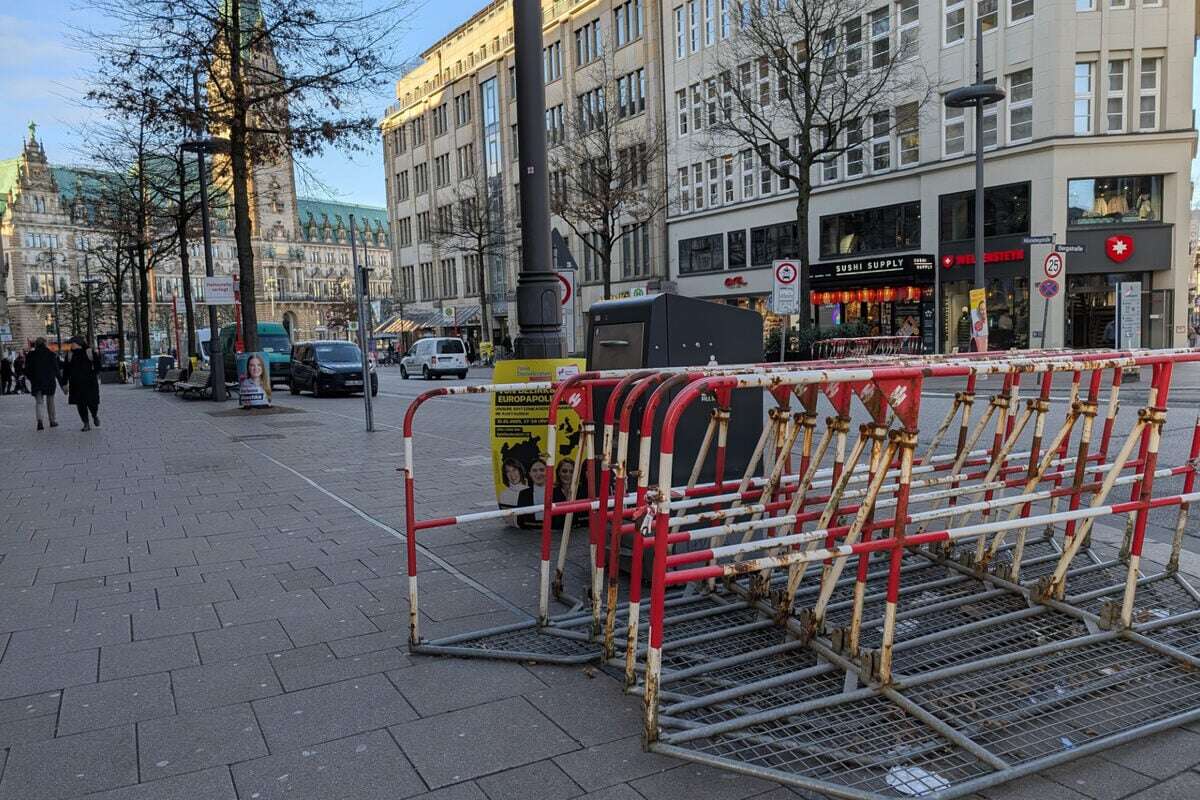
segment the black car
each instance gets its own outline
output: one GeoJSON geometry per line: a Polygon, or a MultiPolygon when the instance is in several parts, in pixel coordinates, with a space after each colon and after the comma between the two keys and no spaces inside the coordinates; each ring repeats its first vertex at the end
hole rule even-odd
{"type": "MultiPolygon", "coordinates": [[[[358,393],[364,390],[361,351],[357,345],[348,341],[333,340],[298,343],[293,346],[291,356],[289,389],[293,395],[309,389],[316,397],[336,393],[358,393]]],[[[374,397],[378,391],[378,376],[372,367],[370,371],[371,392],[374,397]]]]}

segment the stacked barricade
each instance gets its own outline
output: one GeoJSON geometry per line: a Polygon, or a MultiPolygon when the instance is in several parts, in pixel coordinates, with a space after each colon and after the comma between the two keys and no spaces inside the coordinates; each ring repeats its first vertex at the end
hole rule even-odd
{"type": "Polygon", "coordinates": [[[916,355],[922,352],[922,342],[918,335],[892,335],[890,336],[872,336],[849,338],[830,338],[818,340],[813,343],[813,357],[820,360],[850,358],[865,358],[871,356],[916,355]]]}
{"type": "Polygon", "coordinates": [[[554,388],[546,448],[552,473],[557,408],[569,403],[584,419],[583,451],[566,500],[543,499],[536,620],[430,642],[421,640],[417,620],[417,540],[424,529],[486,521],[530,508],[418,521],[414,508],[413,421],[417,408],[437,395],[523,387],[442,388],[421,395],[404,422],[412,647],[413,651],[574,663],[600,659],[645,698],[645,743],[657,751],[847,798],[955,797],[1200,717],[1200,595],[1178,571],[1179,556],[1200,457],[1200,423],[1191,427],[1188,460],[1161,467],[1158,458],[1174,367],[1200,359],[1193,351],[1090,352],[1028,351],[1015,358],[999,354],[873,357],[817,363],[581,373],[554,388]],[[732,392],[761,390],[772,404],[749,466],[739,475],[724,474],[732,392]],[[1141,561],[1150,511],[1178,509],[1169,561],[1161,573],[1143,574],[1141,561]],[[563,567],[576,518],[586,521],[590,573],[577,601],[565,592],[563,567]],[[1150,373],[1146,396],[1128,430],[1118,430],[1122,374],[1133,367],[1150,373]],[[674,439],[682,414],[701,401],[712,405],[708,429],[694,452],[680,452],[674,439]],[[1096,521],[1108,517],[1125,522],[1121,553],[1105,560],[1090,546],[1096,521]],[[929,380],[961,382],[947,413],[932,421],[921,405],[929,380]],[[1051,413],[1055,379],[1066,384],[1065,415],[1051,413]],[[692,459],[689,481],[672,486],[674,460],[692,459]],[[627,585],[615,569],[623,544],[633,551],[627,585]],[[650,597],[643,597],[643,554],[649,554],[650,597]],[[1154,490],[1163,480],[1182,482],[1177,494],[1154,490]],[[592,408],[595,389],[609,390],[604,409],[592,408]],[[977,394],[985,382],[1000,384],[986,403],[977,394]],[[705,464],[714,466],[712,482],[697,481],[705,464]],[[821,407],[833,410],[818,432],[821,407]],[[655,458],[660,480],[648,479],[655,458]]]}

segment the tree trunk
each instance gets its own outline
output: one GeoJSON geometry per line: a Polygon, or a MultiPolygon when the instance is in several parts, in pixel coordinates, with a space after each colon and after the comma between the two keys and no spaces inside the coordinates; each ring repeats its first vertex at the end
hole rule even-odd
{"type": "Polygon", "coordinates": [[[477,253],[476,275],[479,292],[481,335],[481,341],[491,343],[492,337],[490,314],[487,296],[486,273],[486,256],[484,252],[477,253]]]}
{"type": "Polygon", "coordinates": [[[809,255],[809,209],[811,186],[806,178],[797,180],[798,191],[796,205],[796,215],[798,251],[797,257],[800,263],[799,275],[797,283],[799,316],[798,330],[803,331],[812,325],[809,283],[810,260],[809,255]]]}
{"type": "Polygon", "coordinates": [[[603,296],[603,300],[610,300],[612,295],[611,256],[612,245],[610,241],[606,240],[606,244],[604,252],[600,257],[602,270],[603,296]]]}
{"type": "Polygon", "coordinates": [[[187,343],[187,351],[189,355],[198,356],[195,316],[190,277],[190,260],[187,245],[187,227],[190,217],[187,208],[186,181],[184,165],[180,162],[180,203],[177,216],[181,277],[185,302],[185,315],[187,343]]]}
{"type": "Polygon", "coordinates": [[[150,357],[149,306],[149,276],[145,265],[146,259],[144,247],[139,245],[137,251],[137,265],[136,274],[138,285],[137,311],[139,324],[139,358],[146,358],[150,357]]]}
{"type": "Polygon", "coordinates": [[[241,37],[240,0],[233,0],[228,4],[230,18],[226,28],[230,79],[232,123],[229,130],[231,148],[230,161],[234,200],[234,232],[238,252],[239,274],[239,291],[241,303],[242,337],[247,353],[258,349],[257,330],[256,288],[251,238],[249,202],[250,169],[247,158],[247,100],[241,65],[241,37]]]}
{"type": "Polygon", "coordinates": [[[119,363],[125,360],[125,323],[123,311],[123,286],[119,276],[122,275],[118,262],[118,267],[116,271],[117,280],[111,282],[113,292],[116,321],[116,328],[118,339],[118,350],[117,359],[119,363]]]}

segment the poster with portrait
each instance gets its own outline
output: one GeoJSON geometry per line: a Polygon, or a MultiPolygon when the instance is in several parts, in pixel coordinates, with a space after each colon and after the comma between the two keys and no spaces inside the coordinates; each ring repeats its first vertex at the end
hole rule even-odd
{"type": "Polygon", "coordinates": [[[256,408],[269,407],[271,403],[271,385],[269,360],[264,352],[250,352],[237,354],[237,368],[240,404],[244,408],[256,408]]]}
{"type": "Polygon", "coordinates": [[[973,346],[975,352],[985,352],[988,348],[988,319],[985,289],[971,289],[969,293],[971,332],[973,346]]]}

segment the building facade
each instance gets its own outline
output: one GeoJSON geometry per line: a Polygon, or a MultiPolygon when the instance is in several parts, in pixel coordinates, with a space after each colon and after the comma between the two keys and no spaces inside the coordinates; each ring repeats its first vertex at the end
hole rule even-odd
{"type": "MultiPolygon", "coordinates": [[[[390,238],[385,209],[296,196],[292,162],[288,159],[283,163],[255,169],[251,193],[252,227],[259,320],[282,322],[296,339],[339,335],[344,310],[355,296],[349,236],[351,213],[355,218],[359,263],[372,268],[371,297],[389,304],[393,294],[390,238]]],[[[51,164],[33,125],[18,157],[0,162],[0,254],[3,270],[0,322],[9,320],[15,345],[54,331],[54,301],[77,291],[91,269],[84,254],[99,246],[105,234],[97,224],[94,185],[99,174],[86,169],[51,164]]],[[[182,295],[182,279],[178,257],[162,259],[150,277],[152,348],[157,352],[174,347],[170,307],[173,295],[182,295]]],[[[237,250],[231,223],[216,214],[213,242],[214,270],[217,275],[238,274],[237,250]]],[[[188,242],[193,299],[203,303],[203,245],[197,240],[188,242]]],[[[128,351],[134,351],[133,286],[125,291],[128,351]]],[[[64,337],[85,331],[73,329],[60,308],[60,323],[64,337]]],[[[206,327],[207,318],[197,310],[197,327],[206,327]]]]}
{"type": "MultiPolygon", "coordinates": [[[[929,350],[969,346],[969,326],[963,321],[973,277],[974,112],[944,108],[945,92],[973,82],[975,14],[983,14],[985,80],[995,80],[1008,95],[985,115],[986,185],[985,275],[993,347],[1111,346],[1118,282],[1141,283],[1143,347],[1185,345],[1189,323],[1191,162],[1196,141],[1191,104],[1195,5],[1151,0],[983,0],[977,4],[951,0],[871,2],[853,25],[871,58],[900,52],[900,41],[928,76],[929,97],[914,116],[899,106],[874,135],[869,124],[848,151],[814,170],[808,246],[815,319],[820,326],[860,320],[882,335],[917,326],[929,350]],[[1050,235],[1083,251],[1067,253],[1057,293],[1046,299],[1040,291],[1052,245],[1026,243],[1026,237],[1050,235]]],[[[733,0],[687,0],[662,6],[664,70],[670,136],[667,163],[676,198],[668,219],[669,270],[681,293],[767,309],[773,259],[796,258],[796,192],[768,174],[749,151],[717,153],[704,125],[705,89],[738,31],[729,21],[733,0]]]]}
{"type": "MultiPolygon", "coordinates": [[[[422,53],[423,62],[396,82],[396,101],[381,122],[397,288],[404,312],[395,319],[395,330],[431,330],[477,337],[480,333],[476,256],[448,246],[436,236],[439,215],[449,215],[465,190],[487,195],[485,203],[511,241],[519,241],[515,76],[511,0],[497,0],[422,53]]],[[[657,5],[649,0],[593,0],[580,3],[544,3],[543,64],[551,192],[563,176],[555,174],[556,150],[579,119],[605,103],[599,94],[614,98],[620,124],[648,129],[661,124],[662,98],[657,5]],[[613,84],[607,92],[597,90],[606,79],[613,84]]],[[[656,291],[667,278],[664,212],[618,240],[612,266],[612,296],[650,287],[656,291]]],[[[601,264],[582,240],[590,231],[576,230],[556,216],[551,221],[557,266],[575,267],[579,301],[573,321],[578,350],[582,350],[583,310],[603,297],[601,264]]],[[[494,340],[517,335],[512,310],[520,252],[513,246],[487,253],[486,280],[494,340]]],[[[657,169],[649,181],[661,180],[657,169]]]]}

